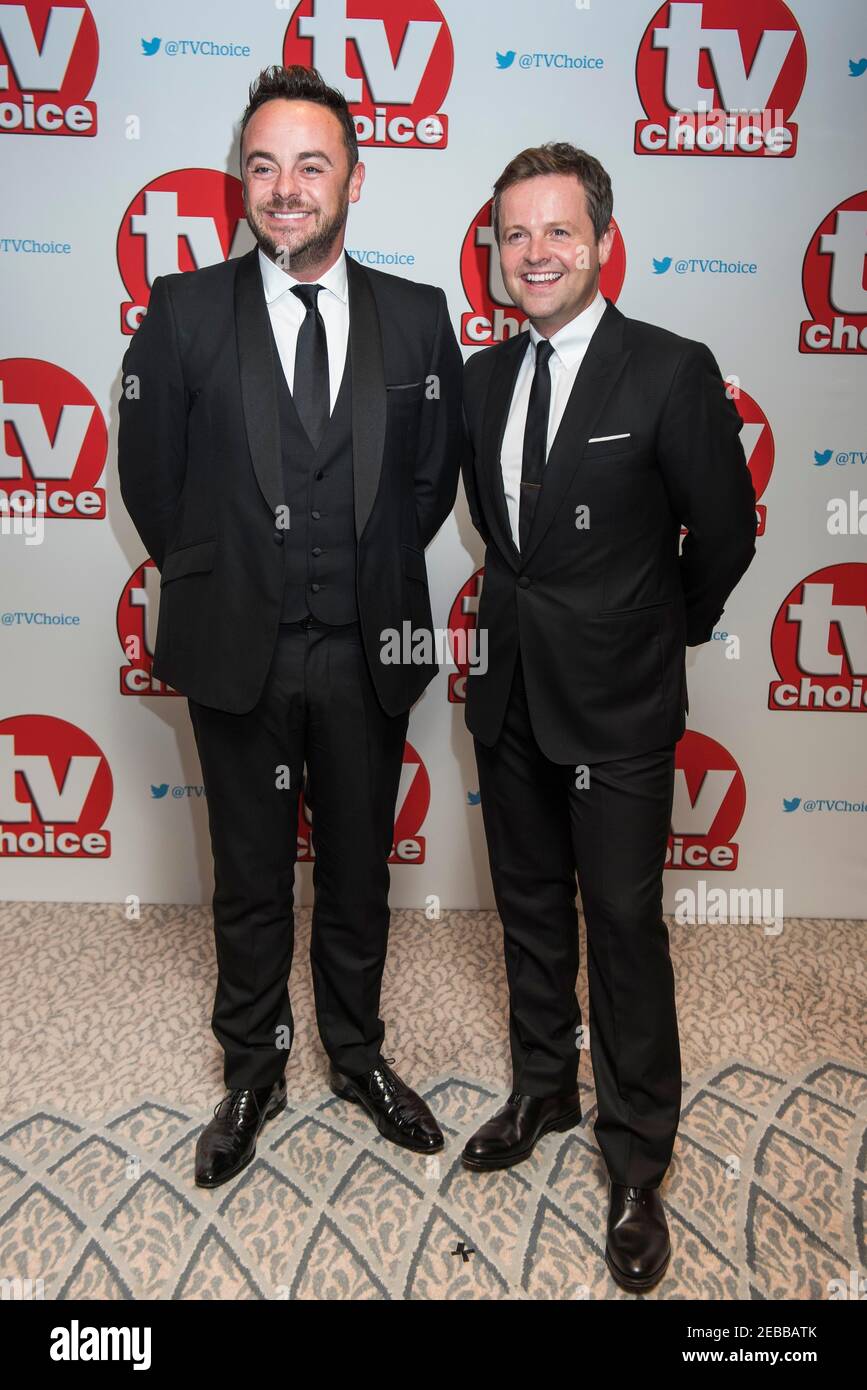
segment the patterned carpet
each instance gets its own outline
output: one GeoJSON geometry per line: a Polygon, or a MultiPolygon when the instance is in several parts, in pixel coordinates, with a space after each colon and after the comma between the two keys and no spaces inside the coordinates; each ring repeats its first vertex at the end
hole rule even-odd
{"type": "MultiPolygon", "coordinates": [[[[0,941],[6,966],[0,997],[3,1078],[0,1103],[0,1278],[41,1281],[45,1299],[625,1299],[603,1264],[608,1179],[592,1132],[595,1108],[589,1055],[581,1056],[584,1121],[575,1131],[545,1137],[531,1160],[501,1174],[470,1174],[459,1162],[463,1141],[502,1101],[510,1086],[500,922],[493,913],[452,912],[431,923],[420,913],[395,911],[383,1000],[387,1056],[432,1105],[446,1135],[446,1150],[434,1157],[415,1156],[380,1140],[364,1113],[332,1096],[314,1021],[307,954],[310,913],[300,912],[292,994],[297,1030],[288,1070],[289,1108],[263,1129],[254,1163],[233,1182],[211,1193],[193,1186],[194,1139],[222,1094],[222,1059],[209,1026],[215,966],[210,914],[205,908],[149,907],[136,923],[108,905],[7,904],[0,908],[0,941]]],[[[670,1269],[649,1299],[822,1299],[844,1296],[867,1271],[867,1083],[862,922],[789,920],[778,937],[753,926],[671,926],[685,1080],[682,1119],[672,1165],[663,1188],[674,1248],[670,1269]]],[[[585,1019],[589,1014],[583,977],[579,991],[585,1019]]]]}

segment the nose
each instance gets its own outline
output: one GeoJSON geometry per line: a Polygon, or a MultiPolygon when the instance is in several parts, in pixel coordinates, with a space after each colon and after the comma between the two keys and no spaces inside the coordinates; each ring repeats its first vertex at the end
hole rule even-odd
{"type": "Polygon", "coordinates": [[[298,181],[292,170],[286,169],[279,172],[274,182],[273,193],[276,198],[282,201],[287,201],[298,194],[298,181]]]}
{"type": "Polygon", "coordinates": [[[549,253],[544,241],[543,237],[540,235],[531,238],[525,249],[525,261],[530,264],[536,265],[540,263],[545,262],[549,259],[549,253]]]}

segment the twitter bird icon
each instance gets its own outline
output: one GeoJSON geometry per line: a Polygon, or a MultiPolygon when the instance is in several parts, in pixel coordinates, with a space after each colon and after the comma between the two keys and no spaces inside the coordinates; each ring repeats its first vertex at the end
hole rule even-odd
{"type": "Polygon", "coordinates": [[[514,61],[516,54],[515,50],[510,50],[505,53],[496,52],[496,58],[498,69],[502,70],[510,67],[514,61]]]}
{"type": "Polygon", "coordinates": [[[469,805],[476,805],[480,804],[480,792],[467,791],[467,800],[469,805]]]}
{"type": "Polygon", "coordinates": [[[663,274],[668,270],[672,262],[672,258],[669,256],[659,259],[653,257],[653,266],[655,274],[663,274]]]}
{"type": "Polygon", "coordinates": [[[161,43],[161,37],[154,37],[149,40],[141,39],[142,49],[144,56],[153,56],[159,50],[161,43]]]}
{"type": "Polygon", "coordinates": [[[858,60],[849,59],[849,75],[853,77],[858,77],[864,74],[867,69],[867,58],[862,58],[858,60]]]}
{"type": "Polygon", "coordinates": [[[783,807],[785,812],[789,813],[795,811],[799,806],[801,802],[801,797],[794,797],[789,799],[783,797],[783,807]]]}
{"type": "Polygon", "coordinates": [[[825,466],[830,460],[832,456],[832,449],[828,449],[823,451],[818,451],[814,450],[814,459],[817,466],[825,466]]]}
{"type": "Polygon", "coordinates": [[[168,790],[168,784],[163,783],[157,786],[151,784],[151,791],[153,799],[159,799],[165,796],[168,790]]]}

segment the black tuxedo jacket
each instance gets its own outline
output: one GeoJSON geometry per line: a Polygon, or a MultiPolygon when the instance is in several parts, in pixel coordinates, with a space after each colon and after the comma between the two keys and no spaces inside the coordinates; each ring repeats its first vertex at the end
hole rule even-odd
{"type": "MultiPolygon", "coordinates": [[[[275,648],[282,600],[284,552],[279,510],[284,502],[278,412],[267,307],[255,248],[246,255],[197,271],[156,277],[147,314],[125,353],[119,412],[118,464],[122,497],[144,545],[161,572],[160,614],[153,658],[153,675],[200,703],[233,713],[248,713],[259,699],[275,648]]],[[[363,267],[347,256],[357,594],[364,647],[378,698],[388,715],[406,711],[436,673],[437,664],[384,664],[380,661],[383,629],[432,628],[424,550],[453,506],[459,471],[462,361],[442,290],[363,267]]]]}
{"type": "Polygon", "coordinates": [[[520,554],[511,537],[500,465],[500,453],[515,377],[528,341],[523,333],[473,355],[465,364],[463,477],[472,520],[486,542],[485,574],[477,622],[488,638],[488,670],[467,678],[466,721],[471,733],[489,747],[499,736],[519,644],[534,735],[546,756],[558,763],[582,764],[640,754],[675,741],[683,734],[688,706],[684,647],[707,641],[729,595],[755,555],[755,495],[739,436],[741,420],[707,346],[625,316],[610,301],[590,341],[548,458],[527,547],[520,554]],[[581,506],[590,509],[586,530],[576,526],[581,506]],[[681,524],[689,528],[679,555],[681,524]]]}

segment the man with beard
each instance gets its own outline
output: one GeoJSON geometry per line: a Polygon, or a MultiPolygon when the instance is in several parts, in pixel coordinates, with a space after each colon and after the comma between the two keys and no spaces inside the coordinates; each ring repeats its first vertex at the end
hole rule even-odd
{"type": "Polygon", "coordinates": [[[118,466],[124,503],[160,574],[160,615],[153,660],[153,674],[187,696],[207,797],[215,879],[213,903],[218,978],[211,1026],[224,1051],[225,1096],[196,1144],[196,1183],[209,1188],[227,1181],[251,1161],[262,1124],[286,1106],[285,1067],[294,1029],[287,984],[293,955],[293,889],[300,788],[313,814],[314,886],[311,956],[317,1023],[331,1066],[331,1089],[366,1108],[384,1138],[426,1155],[443,1147],[434,1115],[382,1057],[384,1025],[378,1014],[389,921],[388,892],[395,806],[410,707],[436,673],[436,663],[390,664],[381,659],[387,630],[432,632],[424,550],[453,506],[457,485],[462,363],[442,290],[363,268],[343,252],[348,203],[358,201],[365,173],[347,103],[313,68],[266,68],[252,86],[240,130],[244,209],[258,246],[242,257],[196,271],[156,277],[147,314],[124,358],[118,466]]]}

